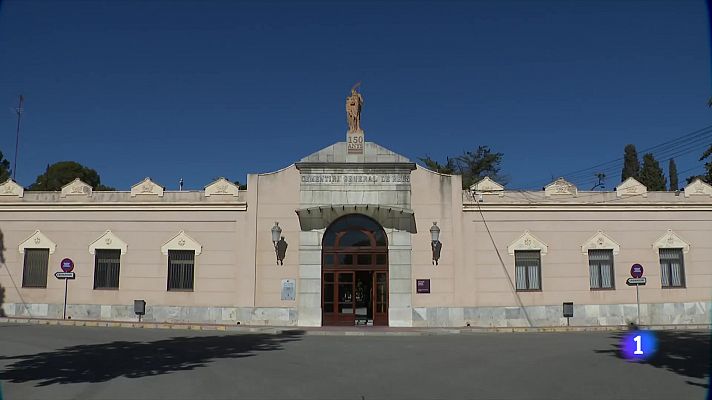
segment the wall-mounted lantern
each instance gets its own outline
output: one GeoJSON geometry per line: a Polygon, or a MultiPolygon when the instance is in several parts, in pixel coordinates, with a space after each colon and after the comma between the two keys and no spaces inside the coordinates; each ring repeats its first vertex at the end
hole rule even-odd
{"type": "Polygon", "coordinates": [[[288,245],[285,240],[284,236],[281,236],[282,230],[279,226],[279,222],[275,222],[275,225],[271,228],[272,240],[275,248],[275,252],[277,260],[277,265],[283,265],[283,261],[286,255],[286,252],[288,245]]]}
{"type": "Polygon", "coordinates": [[[430,229],[431,236],[432,258],[433,265],[438,265],[438,261],[440,257],[442,247],[442,243],[439,240],[440,233],[440,229],[437,225],[437,222],[433,222],[433,226],[430,229]]]}

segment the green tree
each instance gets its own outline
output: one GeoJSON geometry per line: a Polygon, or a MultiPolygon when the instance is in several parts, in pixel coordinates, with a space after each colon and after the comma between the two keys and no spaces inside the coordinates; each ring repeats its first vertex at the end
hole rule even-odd
{"type": "Polygon", "coordinates": [[[677,191],[678,189],[678,176],[677,171],[676,164],[673,158],[672,157],[669,161],[668,171],[670,186],[670,191],[677,191]]]}
{"type": "Polygon", "coordinates": [[[663,171],[658,162],[651,153],[646,153],[643,157],[643,163],[638,180],[651,191],[666,191],[666,180],[663,171]]]}
{"type": "Polygon", "coordinates": [[[624,181],[630,177],[637,179],[639,178],[640,170],[640,165],[637,154],[637,151],[634,144],[627,144],[624,149],[624,163],[621,178],[621,182],[624,181]]]}
{"type": "Polygon", "coordinates": [[[451,158],[447,157],[445,165],[438,162],[432,159],[428,156],[418,159],[423,162],[427,168],[433,171],[444,174],[455,174],[455,168],[453,160],[451,158]]]}
{"type": "Polygon", "coordinates": [[[701,179],[708,183],[712,184],[712,143],[710,146],[703,154],[698,161],[703,161],[709,159],[704,165],[706,173],[700,176],[701,179]]]}
{"type": "Polygon", "coordinates": [[[4,182],[11,177],[10,162],[6,159],[4,157],[2,152],[0,150],[0,183],[4,182]]]}
{"type": "Polygon", "coordinates": [[[505,184],[507,180],[506,176],[501,174],[501,164],[503,157],[503,153],[498,153],[492,152],[488,146],[479,146],[475,151],[465,151],[462,155],[455,157],[447,158],[445,163],[441,164],[429,157],[419,158],[429,169],[441,173],[462,175],[462,185],[463,189],[469,188],[473,184],[487,176],[501,184],[505,184]]]}
{"type": "Polygon", "coordinates": [[[90,185],[94,190],[105,191],[111,191],[116,189],[101,184],[100,176],[95,170],[84,166],[74,161],[63,161],[47,166],[45,173],[38,176],[33,184],[28,187],[28,190],[41,191],[59,191],[63,186],[77,178],[90,185]]]}

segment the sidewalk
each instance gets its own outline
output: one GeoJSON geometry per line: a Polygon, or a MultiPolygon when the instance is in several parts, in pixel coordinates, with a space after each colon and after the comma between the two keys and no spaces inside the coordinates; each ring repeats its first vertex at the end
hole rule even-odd
{"type": "MultiPolygon", "coordinates": [[[[176,323],[132,322],[70,319],[72,320],[13,317],[1,317],[0,324],[24,324],[99,327],[134,328],[139,329],[163,329],[213,331],[225,331],[239,333],[275,334],[298,331],[304,335],[319,336],[422,336],[488,333],[566,332],[612,331],[629,330],[628,326],[567,326],[527,327],[409,327],[355,326],[351,327],[329,326],[325,327],[267,326],[257,326],[214,324],[176,323]]],[[[687,325],[659,325],[639,326],[640,330],[710,330],[712,326],[707,324],[689,324],[687,325]]]]}

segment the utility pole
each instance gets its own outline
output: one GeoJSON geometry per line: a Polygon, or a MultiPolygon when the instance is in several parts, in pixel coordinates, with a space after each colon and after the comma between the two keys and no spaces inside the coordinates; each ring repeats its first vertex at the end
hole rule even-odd
{"type": "Polygon", "coordinates": [[[24,110],[23,107],[24,98],[21,94],[19,97],[19,103],[16,109],[17,119],[16,138],[16,142],[14,160],[12,171],[13,175],[13,180],[16,180],[17,163],[19,144],[19,139],[21,119],[22,114],[24,110]]]}

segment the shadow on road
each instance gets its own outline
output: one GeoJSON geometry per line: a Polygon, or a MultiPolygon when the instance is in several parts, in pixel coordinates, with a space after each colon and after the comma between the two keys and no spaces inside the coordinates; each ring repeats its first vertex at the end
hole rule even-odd
{"type": "Polygon", "coordinates": [[[18,360],[0,372],[0,379],[16,383],[39,381],[35,386],[45,386],[55,384],[95,382],[104,382],[119,377],[138,378],[194,369],[203,366],[215,359],[251,357],[262,351],[282,350],[284,343],[301,339],[303,332],[291,331],[277,335],[256,334],[195,337],[180,337],[150,342],[138,342],[118,341],[109,343],[71,346],[56,351],[8,357],[0,357],[0,360],[18,360]]]}
{"type": "MultiPolygon", "coordinates": [[[[658,342],[657,352],[651,358],[638,362],[667,370],[689,378],[702,379],[709,379],[710,375],[711,350],[710,345],[710,332],[682,331],[656,331],[655,335],[658,342]]],[[[609,354],[624,359],[620,342],[625,333],[615,333],[611,337],[617,340],[612,349],[600,350],[593,350],[597,353],[609,354]]],[[[691,385],[709,388],[709,383],[702,384],[686,381],[691,385]]]]}

